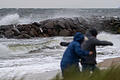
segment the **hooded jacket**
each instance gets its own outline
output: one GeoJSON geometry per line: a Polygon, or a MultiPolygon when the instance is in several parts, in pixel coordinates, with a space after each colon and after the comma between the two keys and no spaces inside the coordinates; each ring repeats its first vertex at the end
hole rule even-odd
{"type": "MultiPolygon", "coordinates": [[[[83,56],[81,59],[81,63],[82,65],[86,64],[90,65],[89,64],[95,65],[96,63],[96,46],[102,46],[113,45],[113,43],[106,41],[101,41],[94,37],[92,33],[94,32],[91,32],[91,30],[87,31],[86,34],[87,40],[84,41],[81,46],[82,49],[90,51],[93,51],[94,54],[90,56],[83,56]]],[[[61,42],[60,45],[63,46],[68,46],[69,44],[69,42],[61,42]]]]}
{"type": "Polygon", "coordinates": [[[79,59],[84,56],[89,55],[89,51],[85,51],[81,49],[81,43],[82,43],[84,39],[84,35],[83,35],[79,32],[77,32],[74,37],[74,39],[68,46],[63,55],[63,57],[61,61],[61,68],[62,70],[66,68],[75,64],[78,64],[79,63],[79,59]]]}
{"type": "Polygon", "coordinates": [[[81,46],[83,50],[88,50],[93,52],[93,55],[89,56],[85,56],[81,58],[81,62],[82,66],[84,64],[92,64],[92,65],[96,64],[96,46],[102,46],[113,45],[113,43],[106,41],[101,41],[97,39],[97,38],[92,35],[90,31],[89,30],[86,34],[86,36],[88,39],[89,40],[85,40],[82,45],[83,46],[81,46]]]}

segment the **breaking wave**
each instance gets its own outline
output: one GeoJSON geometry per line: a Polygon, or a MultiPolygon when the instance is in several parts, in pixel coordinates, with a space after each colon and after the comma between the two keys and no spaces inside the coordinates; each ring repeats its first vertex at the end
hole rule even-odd
{"type": "Polygon", "coordinates": [[[14,13],[16,14],[9,14],[3,17],[2,18],[0,21],[0,25],[4,25],[17,24],[26,24],[31,22],[32,21],[28,18],[23,18],[25,17],[22,18],[18,15],[20,14],[14,13]]]}
{"type": "MultiPolygon", "coordinates": [[[[14,80],[19,80],[23,77],[27,77],[27,74],[33,74],[42,73],[47,71],[51,71],[60,69],[59,64],[65,49],[67,48],[65,47],[63,47],[58,44],[62,41],[66,41],[71,42],[73,38],[74,37],[51,37],[47,38],[27,39],[20,40],[16,39],[1,39],[0,42],[3,44],[0,44],[0,50],[1,50],[0,54],[3,54],[3,52],[6,56],[9,52],[9,49],[13,52],[15,53],[13,54],[7,58],[0,60],[0,79],[3,80],[11,80],[14,78],[15,78],[14,80]],[[25,52],[21,54],[21,51],[25,52]],[[8,49],[7,45],[8,46],[10,47],[8,49]],[[30,53],[28,52],[31,51],[30,53]],[[19,54],[17,53],[20,52],[19,54]],[[3,45],[4,43],[5,45],[3,45]],[[5,46],[6,44],[7,46],[5,46]],[[24,49],[26,50],[23,50],[24,49]]],[[[98,39],[112,41],[114,45],[113,46],[97,47],[97,52],[100,53],[105,53],[103,54],[98,54],[97,57],[97,62],[99,62],[104,61],[102,60],[109,58],[118,57],[120,56],[120,52],[119,48],[120,48],[119,42],[120,44],[119,38],[120,40],[120,35],[111,34],[104,32],[103,32],[98,35],[98,39]]],[[[25,80],[27,79],[23,79],[21,80],[25,80]]],[[[30,76],[33,77],[33,75],[30,76]]],[[[29,80],[31,80],[30,78],[29,80]]]]}
{"type": "Polygon", "coordinates": [[[8,47],[2,44],[0,44],[0,57],[7,56],[8,56],[11,51],[8,47]]]}

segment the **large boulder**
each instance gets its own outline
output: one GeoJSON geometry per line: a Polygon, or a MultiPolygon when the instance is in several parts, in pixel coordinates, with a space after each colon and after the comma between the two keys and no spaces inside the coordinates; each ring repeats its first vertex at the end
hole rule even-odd
{"type": "Polygon", "coordinates": [[[15,37],[18,39],[30,39],[32,37],[27,34],[22,34],[18,36],[15,37]]]}
{"type": "Polygon", "coordinates": [[[37,32],[34,28],[31,28],[30,32],[29,30],[29,35],[33,37],[38,37],[39,36],[37,32]]]}
{"type": "Polygon", "coordinates": [[[70,36],[71,35],[70,31],[69,31],[65,29],[64,29],[59,32],[59,36],[70,36]]]}
{"type": "Polygon", "coordinates": [[[10,38],[14,38],[14,33],[11,29],[6,31],[5,32],[5,37],[10,38]]]}

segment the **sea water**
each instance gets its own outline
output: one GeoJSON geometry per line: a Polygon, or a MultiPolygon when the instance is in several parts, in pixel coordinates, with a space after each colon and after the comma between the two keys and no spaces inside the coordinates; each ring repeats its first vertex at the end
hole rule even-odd
{"type": "MultiPolygon", "coordinates": [[[[60,62],[63,54],[66,48],[67,47],[60,46],[59,42],[64,41],[71,42],[73,39],[73,37],[64,37],[60,36],[62,37],[47,37],[43,38],[23,39],[11,39],[1,38],[0,41],[0,80],[11,80],[15,78],[17,80],[28,74],[41,73],[48,71],[59,70],[60,68],[60,62]]],[[[114,16],[118,16],[118,18],[120,13],[119,9],[14,9],[10,8],[12,9],[0,9],[0,25],[19,24],[26,24],[34,22],[38,22],[44,20],[52,18],[65,17],[81,17],[81,16],[85,18],[85,17],[96,16],[109,16],[107,17],[114,16]]],[[[97,47],[97,52],[100,54],[97,54],[97,62],[100,62],[104,60],[104,59],[118,57],[120,56],[120,40],[120,35],[107,33],[105,32],[100,32],[97,38],[101,40],[105,40],[113,42],[114,45],[113,46],[109,46],[103,47],[101,46],[97,47]]]]}
{"type": "MultiPolygon", "coordinates": [[[[66,48],[59,45],[60,42],[63,41],[71,42],[73,38],[74,37],[51,37],[49,38],[45,38],[27,39],[20,40],[18,39],[0,39],[0,74],[0,79],[3,79],[8,80],[13,78],[17,76],[22,77],[26,75],[26,74],[37,73],[41,73],[43,72],[56,70],[60,69],[60,62],[63,54],[66,48]]],[[[97,62],[100,62],[104,60],[105,59],[109,58],[120,57],[120,47],[119,43],[120,35],[116,35],[103,32],[98,35],[98,39],[103,40],[107,40],[113,42],[114,45],[112,46],[101,47],[97,47],[97,52],[100,53],[104,53],[102,54],[98,54],[97,57],[97,62]]]]}

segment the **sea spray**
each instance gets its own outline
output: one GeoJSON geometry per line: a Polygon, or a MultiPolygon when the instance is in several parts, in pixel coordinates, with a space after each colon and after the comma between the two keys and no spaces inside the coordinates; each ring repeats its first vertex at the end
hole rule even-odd
{"type": "Polygon", "coordinates": [[[20,16],[16,13],[14,14],[9,14],[3,17],[0,21],[0,25],[4,25],[17,24],[19,21],[20,16]]]}
{"type": "Polygon", "coordinates": [[[21,16],[17,13],[13,13],[15,14],[9,14],[3,17],[2,18],[0,21],[0,25],[5,25],[18,24],[27,24],[32,22],[32,21],[31,17],[19,17],[21,16]]]}
{"type": "Polygon", "coordinates": [[[2,44],[0,44],[0,57],[7,56],[11,53],[11,50],[6,46],[2,44]]]}

